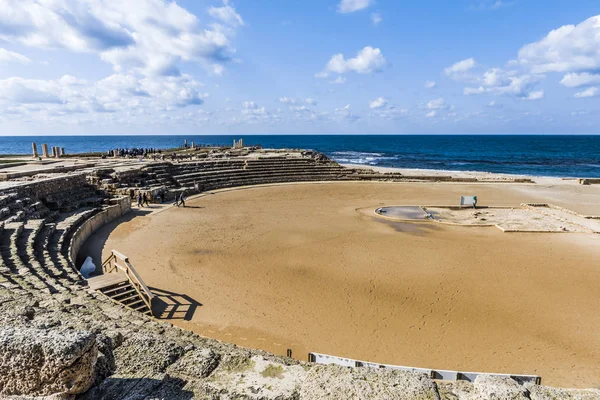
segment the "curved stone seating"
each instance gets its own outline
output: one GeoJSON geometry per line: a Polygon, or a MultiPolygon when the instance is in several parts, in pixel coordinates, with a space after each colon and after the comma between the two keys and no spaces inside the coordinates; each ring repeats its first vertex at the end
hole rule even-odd
{"type": "Polygon", "coordinates": [[[47,292],[54,293],[65,289],[64,288],[61,283],[48,274],[40,265],[35,256],[34,244],[37,236],[44,226],[46,221],[42,219],[40,220],[29,220],[25,225],[17,243],[17,252],[20,259],[21,268],[29,271],[29,273],[37,279],[35,280],[46,286],[47,292]]]}
{"type": "Polygon", "coordinates": [[[70,214],[66,216],[61,220],[56,223],[54,231],[49,237],[47,247],[51,263],[53,263],[57,269],[61,271],[67,276],[76,284],[85,285],[83,278],[79,274],[75,266],[68,256],[68,244],[73,233],[81,223],[101,210],[97,208],[87,209],[70,214]]]}
{"type": "Polygon", "coordinates": [[[58,282],[67,290],[78,282],[80,281],[79,277],[69,274],[57,265],[51,255],[49,246],[50,238],[53,234],[56,228],[56,224],[53,223],[49,224],[45,224],[39,232],[34,244],[34,253],[36,262],[46,274],[58,282]]]}

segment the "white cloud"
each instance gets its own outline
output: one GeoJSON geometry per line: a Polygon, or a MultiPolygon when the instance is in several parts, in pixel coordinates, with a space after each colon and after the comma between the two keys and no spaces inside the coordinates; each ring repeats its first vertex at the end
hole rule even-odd
{"type": "Polygon", "coordinates": [[[374,0],[341,0],[338,6],[338,12],[343,13],[350,13],[358,11],[367,8],[374,3],[374,0]]]}
{"type": "Polygon", "coordinates": [[[296,100],[292,98],[287,97],[283,97],[279,99],[279,102],[285,104],[295,104],[296,102],[296,100]]]}
{"type": "Polygon", "coordinates": [[[566,25],[552,31],[540,41],[528,44],[519,51],[518,59],[521,64],[529,68],[535,73],[591,71],[600,69],[600,15],[589,18],[577,25],[566,25]]]}
{"type": "Polygon", "coordinates": [[[317,103],[317,101],[315,99],[311,98],[306,98],[305,100],[305,104],[306,103],[310,105],[316,105],[317,103]]]}
{"type": "Polygon", "coordinates": [[[429,112],[426,115],[427,118],[432,118],[436,116],[437,116],[437,111],[433,110],[429,112]]]}
{"type": "Polygon", "coordinates": [[[383,107],[387,105],[387,99],[384,98],[384,97],[380,97],[374,100],[369,103],[369,108],[374,109],[378,109],[383,107]]]}
{"type": "Polygon", "coordinates": [[[360,119],[360,117],[352,113],[350,109],[352,105],[348,104],[341,108],[336,108],[334,111],[335,116],[339,118],[351,121],[354,121],[360,119]]]}
{"type": "Polygon", "coordinates": [[[436,82],[434,81],[426,81],[424,85],[425,88],[427,89],[431,89],[435,87],[436,86],[436,82]]]}
{"type": "Polygon", "coordinates": [[[570,88],[586,86],[600,83],[600,74],[580,73],[569,73],[564,76],[560,82],[563,85],[570,88]]]}
{"type": "Polygon", "coordinates": [[[475,67],[476,64],[474,58],[470,58],[460,61],[445,69],[444,71],[446,75],[455,79],[468,72],[475,67]]]}
{"type": "Polygon", "coordinates": [[[427,109],[434,110],[441,109],[445,109],[449,107],[443,98],[439,98],[429,101],[426,105],[427,109]]]}
{"type": "Polygon", "coordinates": [[[200,92],[201,85],[186,74],[175,77],[146,77],[141,79],[132,75],[115,74],[96,82],[90,82],[66,75],[58,79],[48,80],[25,79],[16,77],[0,80],[0,109],[18,109],[25,110],[29,116],[44,119],[50,115],[63,116],[78,113],[84,113],[92,116],[98,113],[117,113],[122,116],[147,114],[154,115],[167,110],[172,110],[192,105],[201,105],[208,94],[200,92]],[[34,110],[31,105],[36,105],[34,110]]]}
{"type": "Polygon", "coordinates": [[[236,11],[233,7],[229,5],[228,0],[224,0],[224,5],[221,7],[210,7],[208,10],[209,15],[215,19],[219,20],[227,24],[235,27],[244,25],[244,22],[242,18],[236,11]]]}
{"type": "Polygon", "coordinates": [[[335,84],[342,84],[346,83],[346,78],[341,76],[339,76],[334,80],[330,81],[330,83],[335,84]]]}
{"type": "MultiPolygon", "coordinates": [[[[487,70],[480,76],[472,76],[468,79],[477,86],[464,88],[464,94],[469,95],[486,94],[484,93],[499,95],[510,95],[521,98],[528,99],[540,99],[540,91],[535,92],[534,88],[544,77],[539,75],[523,74],[513,70],[505,70],[498,68],[492,68],[487,70]]],[[[543,98],[543,92],[541,94],[543,98]]]]}
{"type": "Polygon", "coordinates": [[[544,98],[544,91],[542,90],[538,91],[533,91],[529,93],[524,97],[523,98],[527,100],[538,100],[544,98]]]}
{"type": "Polygon", "coordinates": [[[265,107],[260,107],[253,101],[245,101],[242,105],[242,114],[251,115],[266,115],[267,113],[265,107]]]}
{"type": "Polygon", "coordinates": [[[320,75],[319,77],[326,77],[326,72],[332,72],[342,74],[349,72],[354,72],[364,74],[381,71],[385,65],[386,61],[382,54],[380,49],[367,46],[357,53],[356,57],[346,59],[342,53],[332,56],[325,69],[320,75]]]}
{"type": "Polygon", "coordinates": [[[52,80],[52,81],[29,79],[25,79],[17,77],[13,77],[4,80],[0,80],[0,99],[13,103],[20,104],[27,104],[48,103],[59,104],[64,102],[58,93],[61,88],[59,81],[52,80]]]}
{"type": "Polygon", "coordinates": [[[50,1],[32,0],[4,0],[0,10],[0,41],[15,41],[29,47],[56,49],[64,49],[75,52],[89,52],[99,54],[102,60],[111,63],[117,72],[135,70],[147,75],[179,75],[178,64],[182,61],[197,62],[216,72],[214,64],[220,65],[232,59],[234,50],[230,42],[235,30],[215,23],[201,27],[197,17],[175,3],[164,0],[133,0],[123,1],[101,0],[54,0],[50,1]]]}
{"type": "Polygon", "coordinates": [[[590,87],[588,88],[575,94],[574,97],[577,98],[585,98],[594,97],[600,94],[600,91],[598,87],[590,87]]]}
{"type": "Polygon", "coordinates": [[[371,115],[376,116],[383,119],[391,120],[408,116],[410,114],[409,110],[392,105],[386,103],[386,104],[380,107],[374,108],[371,115]]]}
{"type": "Polygon", "coordinates": [[[380,23],[381,23],[383,19],[380,13],[376,12],[378,13],[372,13],[371,16],[371,20],[374,26],[376,26],[380,23]]]}
{"type": "Polygon", "coordinates": [[[23,64],[27,64],[31,62],[31,60],[27,57],[19,53],[14,52],[4,49],[5,48],[0,48],[0,63],[3,62],[14,62],[23,64]]]}

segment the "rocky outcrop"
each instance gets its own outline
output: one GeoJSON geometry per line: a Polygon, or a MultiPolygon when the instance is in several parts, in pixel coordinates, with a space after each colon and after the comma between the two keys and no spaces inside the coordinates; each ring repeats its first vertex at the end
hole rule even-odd
{"type": "Polygon", "coordinates": [[[39,329],[8,327],[0,327],[0,394],[7,395],[19,395],[40,396],[58,394],[75,394],[82,393],[89,389],[94,380],[94,369],[98,353],[95,335],[88,332],[65,330],[43,330],[39,329]]]}
{"type": "Polygon", "coordinates": [[[301,399],[337,399],[341,400],[350,399],[412,399],[410,400],[440,399],[436,385],[433,380],[423,374],[387,369],[365,368],[350,368],[333,365],[312,367],[301,387],[301,399]]]}

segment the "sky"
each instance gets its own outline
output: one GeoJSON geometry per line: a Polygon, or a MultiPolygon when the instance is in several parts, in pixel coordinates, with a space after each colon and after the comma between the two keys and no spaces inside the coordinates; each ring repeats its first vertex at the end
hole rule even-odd
{"type": "Polygon", "coordinates": [[[0,9],[0,135],[143,134],[462,133],[600,133],[600,4],[595,0],[183,0],[3,0],[0,9]]]}

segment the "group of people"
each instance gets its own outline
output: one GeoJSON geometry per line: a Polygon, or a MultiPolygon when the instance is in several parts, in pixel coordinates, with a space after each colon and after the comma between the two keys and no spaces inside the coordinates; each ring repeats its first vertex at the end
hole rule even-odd
{"type": "Polygon", "coordinates": [[[151,154],[155,154],[156,153],[160,154],[162,152],[160,149],[152,148],[131,148],[129,149],[115,149],[107,151],[107,155],[111,157],[117,156],[122,157],[137,157],[141,156],[145,157],[151,154]]]}
{"type": "Polygon", "coordinates": [[[143,207],[144,205],[144,204],[149,207],[149,201],[148,196],[146,193],[142,193],[140,190],[137,195],[137,206],[139,207],[143,207]]]}
{"type": "MultiPolygon", "coordinates": [[[[149,202],[149,195],[146,193],[139,190],[136,196],[137,202],[137,207],[144,207],[144,205],[150,207],[149,202]]],[[[176,198],[176,200],[174,204],[178,207],[182,206],[185,207],[185,193],[183,190],[176,198]]],[[[164,194],[165,193],[161,192],[158,194],[158,198],[161,204],[163,203],[164,199],[164,194]]]]}

